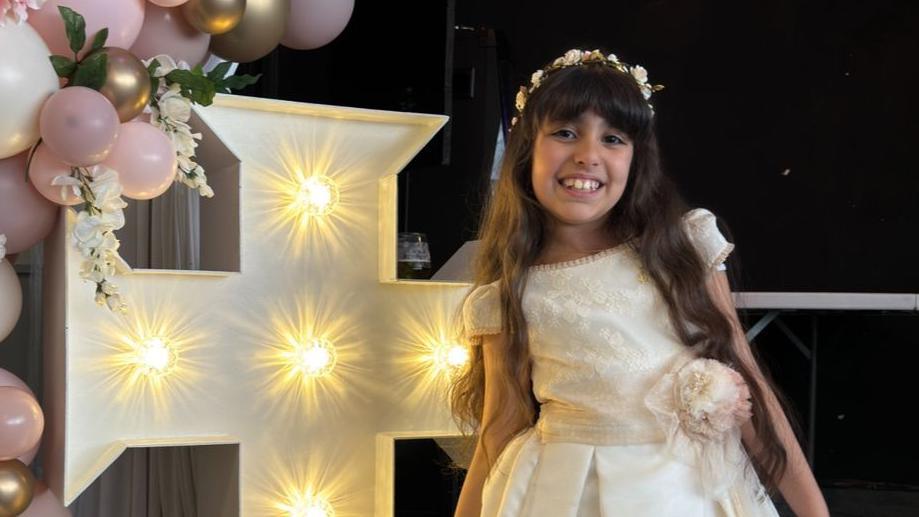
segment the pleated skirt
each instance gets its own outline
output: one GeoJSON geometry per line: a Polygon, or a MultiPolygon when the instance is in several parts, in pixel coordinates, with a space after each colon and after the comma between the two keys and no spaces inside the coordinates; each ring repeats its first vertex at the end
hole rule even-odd
{"type": "Polygon", "coordinates": [[[740,508],[733,504],[731,496],[716,500],[704,495],[697,468],[675,460],[665,453],[663,443],[601,446],[576,443],[557,442],[541,443],[536,429],[530,429],[512,440],[501,454],[483,488],[483,517],[778,517],[777,512],[767,496],[754,508],[740,508]]]}

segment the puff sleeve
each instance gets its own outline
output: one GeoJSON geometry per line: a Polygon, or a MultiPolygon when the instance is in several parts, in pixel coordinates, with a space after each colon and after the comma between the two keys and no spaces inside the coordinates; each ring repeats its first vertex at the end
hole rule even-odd
{"type": "Polygon", "coordinates": [[[462,311],[466,337],[471,337],[488,334],[496,334],[501,332],[501,320],[500,297],[497,283],[492,283],[477,287],[465,300],[462,311]]]}
{"type": "Polygon", "coordinates": [[[699,253],[706,265],[707,270],[725,270],[724,262],[733,250],[734,245],[726,240],[718,229],[715,215],[707,209],[697,208],[686,213],[683,218],[684,227],[689,238],[699,253]]]}

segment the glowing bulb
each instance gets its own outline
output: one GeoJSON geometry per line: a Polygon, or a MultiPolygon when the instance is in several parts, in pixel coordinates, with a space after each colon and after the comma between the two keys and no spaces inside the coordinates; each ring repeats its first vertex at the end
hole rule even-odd
{"type": "Polygon", "coordinates": [[[305,375],[312,377],[320,377],[329,374],[334,367],[337,359],[334,347],[328,340],[323,339],[313,338],[295,349],[293,359],[295,364],[295,368],[305,375]]]}
{"type": "Polygon", "coordinates": [[[468,350],[466,348],[459,345],[453,345],[448,348],[446,360],[448,365],[455,368],[463,366],[468,362],[469,356],[468,350]]]}
{"type": "Polygon", "coordinates": [[[318,175],[314,175],[301,182],[296,198],[295,203],[297,207],[308,215],[318,216],[325,215],[331,212],[339,200],[339,195],[338,190],[335,184],[330,178],[318,175]]]}
{"type": "Polygon", "coordinates": [[[335,513],[330,504],[321,497],[307,494],[299,498],[290,505],[284,505],[289,517],[334,517],[335,513]]]}
{"type": "Polygon", "coordinates": [[[469,359],[469,353],[467,348],[457,343],[441,343],[434,346],[433,357],[434,366],[439,370],[444,371],[454,371],[459,369],[465,365],[469,359]]]}
{"type": "Polygon", "coordinates": [[[172,370],[178,359],[176,351],[163,339],[159,337],[152,337],[145,340],[138,345],[136,349],[136,364],[143,374],[150,376],[165,376],[172,370]]]}

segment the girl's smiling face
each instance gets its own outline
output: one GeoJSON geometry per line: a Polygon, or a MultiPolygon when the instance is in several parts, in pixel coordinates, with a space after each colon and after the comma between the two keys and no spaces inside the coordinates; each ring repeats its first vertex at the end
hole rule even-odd
{"type": "Polygon", "coordinates": [[[603,231],[604,219],[620,199],[626,187],[634,149],[631,139],[622,131],[612,126],[603,118],[592,111],[587,111],[570,121],[545,121],[539,129],[534,145],[532,167],[532,184],[536,198],[549,215],[552,226],[558,225],[580,227],[588,231],[596,230],[603,231]]]}

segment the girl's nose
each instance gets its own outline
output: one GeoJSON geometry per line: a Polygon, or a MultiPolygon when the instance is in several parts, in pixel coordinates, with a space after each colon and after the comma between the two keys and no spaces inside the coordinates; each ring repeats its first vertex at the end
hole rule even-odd
{"type": "Polygon", "coordinates": [[[592,139],[587,138],[583,138],[578,144],[575,150],[574,157],[576,164],[586,167],[592,167],[599,164],[599,144],[592,139]]]}

